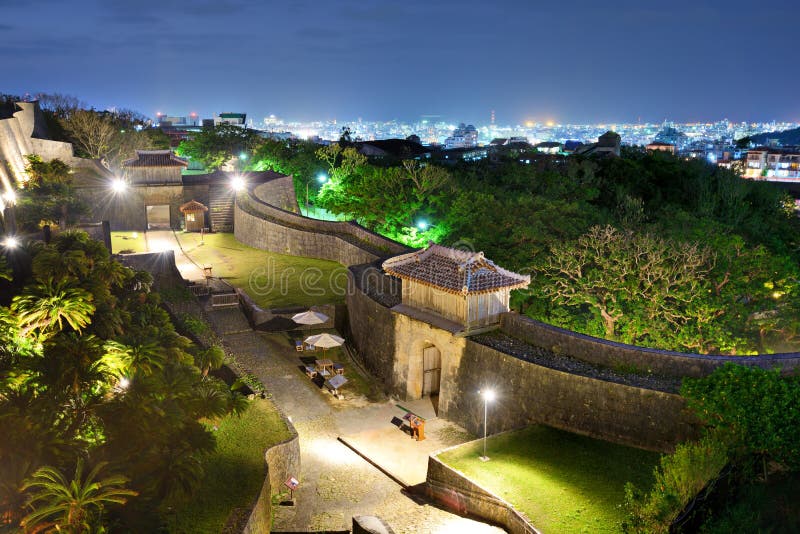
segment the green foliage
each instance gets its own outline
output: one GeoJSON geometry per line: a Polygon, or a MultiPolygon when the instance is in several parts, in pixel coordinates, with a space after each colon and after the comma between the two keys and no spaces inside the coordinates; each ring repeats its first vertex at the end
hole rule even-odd
{"type": "Polygon", "coordinates": [[[203,320],[188,313],[184,313],[179,318],[182,325],[187,331],[196,336],[200,336],[210,331],[208,324],[203,320]]]}
{"type": "Polygon", "coordinates": [[[687,398],[687,403],[709,427],[728,438],[739,455],[754,453],[762,455],[782,464],[791,470],[800,470],[800,436],[797,431],[800,426],[800,380],[796,377],[783,377],[778,370],[767,370],[728,363],[705,378],[695,379],[685,378],[680,393],[687,398]]]}
{"type": "Polygon", "coordinates": [[[87,212],[87,205],[77,198],[71,185],[70,167],[58,159],[45,162],[38,156],[29,155],[26,170],[29,180],[21,184],[17,194],[16,218],[18,227],[25,231],[35,231],[45,224],[64,226],[70,225],[87,212]]]}
{"type": "Polygon", "coordinates": [[[237,157],[242,153],[249,154],[260,144],[261,139],[257,131],[228,124],[223,124],[210,128],[205,128],[193,136],[191,140],[181,142],[177,152],[181,155],[189,157],[202,163],[207,170],[214,171],[223,165],[232,158],[237,157]]]}
{"type": "Polygon", "coordinates": [[[22,491],[30,491],[30,499],[28,505],[35,510],[21,520],[21,525],[28,531],[52,530],[74,534],[81,534],[85,532],[95,532],[102,528],[101,515],[104,508],[111,505],[121,505],[138,493],[124,487],[128,480],[121,475],[114,475],[98,480],[99,473],[107,464],[103,462],[99,463],[86,474],[85,479],[83,473],[83,460],[79,459],[72,479],[68,479],[57,469],[50,466],[44,466],[38,469],[27,483],[22,487],[22,491]]]}
{"type": "Polygon", "coordinates": [[[130,531],[147,531],[153,528],[155,504],[170,495],[191,494],[201,477],[203,458],[214,449],[214,436],[200,421],[207,418],[218,418],[245,410],[243,398],[220,381],[204,375],[221,361],[218,349],[196,353],[203,370],[195,365],[190,341],[176,332],[157,296],[149,291],[153,279],[146,273],[137,273],[113,260],[104,246],[80,232],[61,232],[49,245],[33,247],[31,264],[19,271],[29,276],[15,281],[16,294],[9,308],[0,308],[0,481],[0,506],[11,528],[17,528],[26,515],[28,524],[55,525],[67,532],[99,531],[113,521],[130,531]],[[83,480],[80,465],[73,481],[64,480],[59,471],[43,466],[67,466],[86,456],[106,459],[111,469],[128,479],[126,494],[115,488],[114,476],[98,482],[95,469],[83,480]],[[114,517],[99,514],[101,506],[116,494],[132,497],[125,505],[105,510],[114,517]],[[60,514],[69,513],[57,496],[68,497],[80,506],[65,521],[60,514]]]}
{"type": "Polygon", "coordinates": [[[660,464],[654,471],[654,484],[649,490],[640,490],[630,483],[625,485],[625,504],[627,518],[623,526],[624,532],[645,534],[658,533],[667,533],[672,522],[690,501],[713,479],[717,477],[728,461],[728,456],[726,444],[711,436],[707,436],[698,441],[679,444],[674,453],[662,456],[660,464]]]}
{"type": "Polygon", "coordinates": [[[800,224],[784,193],[772,184],[741,179],[735,172],[696,160],[688,161],[666,154],[624,149],[621,158],[594,159],[532,155],[529,164],[521,164],[519,158],[498,156],[495,161],[461,162],[447,168],[428,162],[371,163],[351,146],[336,143],[316,150],[313,144],[265,141],[254,155],[254,167],[294,175],[298,201],[313,203],[411,247],[423,247],[428,240],[483,252],[505,268],[534,274],[532,288],[512,294],[513,307],[533,318],[592,335],[674,350],[734,354],[800,351],[800,272],[797,240],[800,224]],[[609,298],[625,296],[610,309],[597,305],[597,295],[566,304],[563,290],[579,294],[593,282],[582,270],[566,289],[556,286],[565,279],[557,275],[553,253],[576,256],[586,252],[593,226],[616,228],[620,238],[608,242],[605,251],[615,255],[588,264],[588,273],[602,274],[601,263],[618,267],[615,290],[606,292],[609,298]],[[329,179],[320,189],[316,176],[324,169],[329,179]],[[648,254],[637,256],[637,246],[649,247],[648,254]],[[685,258],[699,257],[700,263],[683,264],[685,258]],[[654,269],[658,271],[658,283],[650,287],[654,269]]]}

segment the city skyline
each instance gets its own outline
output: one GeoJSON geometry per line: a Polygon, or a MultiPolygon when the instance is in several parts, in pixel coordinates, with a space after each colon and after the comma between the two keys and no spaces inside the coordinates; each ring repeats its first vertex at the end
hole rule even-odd
{"type": "Polygon", "coordinates": [[[796,7],[787,1],[773,0],[757,4],[677,1],[665,6],[642,6],[627,0],[611,6],[579,1],[564,5],[533,6],[515,0],[488,5],[471,2],[403,3],[345,1],[321,5],[299,2],[281,6],[246,0],[191,3],[78,0],[67,5],[45,0],[35,24],[21,24],[33,15],[20,4],[0,0],[5,16],[0,26],[0,47],[5,51],[4,92],[57,92],[73,94],[96,108],[131,107],[151,116],[183,109],[205,115],[225,110],[245,110],[252,117],[264,117],[272,113],[301,121],[316,119],[414,120],[425,113],[456,122],[486,122],[494,109],[497,124],[521,124],[527,121],[563,123],[708,122],[727,117],[733,122],[800,121],[800,106],[792,93],[800,75],[785,67],[783,50],[790,50],[796,7]],[[774,84],[761,73],[780,72],[774,84]]]}

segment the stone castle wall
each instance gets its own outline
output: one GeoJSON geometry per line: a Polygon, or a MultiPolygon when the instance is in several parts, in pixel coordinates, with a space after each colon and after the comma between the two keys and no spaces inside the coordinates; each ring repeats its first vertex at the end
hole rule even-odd
{"type": "Polygon", "coordinates": [[[490,434],[538,423],[605,440],[658,451],[669,451],[678,443],[697,434],[697,423],[686,410],[684,400],[677,395],[640,387],[635,387],[551,369],[513,356],[392,310],[360,289],[359,267],[350,269],[347,299],[348,319],[348,340],[356,349],[363,364],[387,385],[392,393],[403,399],[418,398],[421,375],[422,348],[430,344],[438,347],[442,356],[441,385],[439,400],[439,415],[463,426],[472,433],[482,434],[483,402],[477,391],[487,387],[495,388],[498,394],[491,420],[490,434]]]}
{"type": "Polygon", "coordinates": [[[45,161],[59,159],[72,167],[76,174],[104,175],[108,173],[93,160],[74,157],[72,144],[46,139],[46,130],[42,113],[36,102],[20,102],[15,105],[19,108],[10,118],[0,119],[0,184],[4,187],[13,187],[23,178],[28,161],[25,156],[33,154],[40,156],[45,161]]]}
{"type": "Polygon", "coordinates": [[[503,331],[514,337],[559,354],[565,354],[580,360],[609,368],[621,368],[636,369],[643,372],[676,377],[700,377],[708,375],[718,367],[728,362],[771,369],[778,367],[785,373],[791,373],[800,368],[800,353],[793,353],[751,356],[723,356],[691,354],[628,345],[596,338],[542,323],[514,313],[506,313],[501,318],[501,327],[503,331]]]}
{"type": "MultiPolygon", "coordinates": [[[[278,253],[333,260],[347,266],[372,262],[379,258],[409,251],[406,247],[369,231],[354,222],[324,221],[308,218],[278,207],[271,203],[276,202],[292,207],[290,200],[294,195],[292,177],[288,176],[266,182],[240,194],[237,198],[234,214],[234,230],[237,240],[253,247],[278,253]]],[[[298,206],[295,199],[292,205],[298,206]]]]}

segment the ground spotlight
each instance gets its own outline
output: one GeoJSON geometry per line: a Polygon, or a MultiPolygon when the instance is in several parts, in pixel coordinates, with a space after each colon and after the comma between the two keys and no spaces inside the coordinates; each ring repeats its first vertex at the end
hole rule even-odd
{"type": "Polygon", "coordinates": [[[20,244],[19,239],[13,236],[9,236],[4,239],[2,243],[5,248],[8,249],[12,249],[17,248],[20,244]]]}

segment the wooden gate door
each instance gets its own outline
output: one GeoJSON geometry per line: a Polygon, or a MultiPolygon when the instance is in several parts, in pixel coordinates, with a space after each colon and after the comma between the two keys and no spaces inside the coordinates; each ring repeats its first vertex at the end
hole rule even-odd
{"type": "Polygon", "coordinates": [[[436,395],[439,394],[441,370],[441,358],[440,351],[435,347],[423,348],[423,385],[422,396],[436,395]]]}

